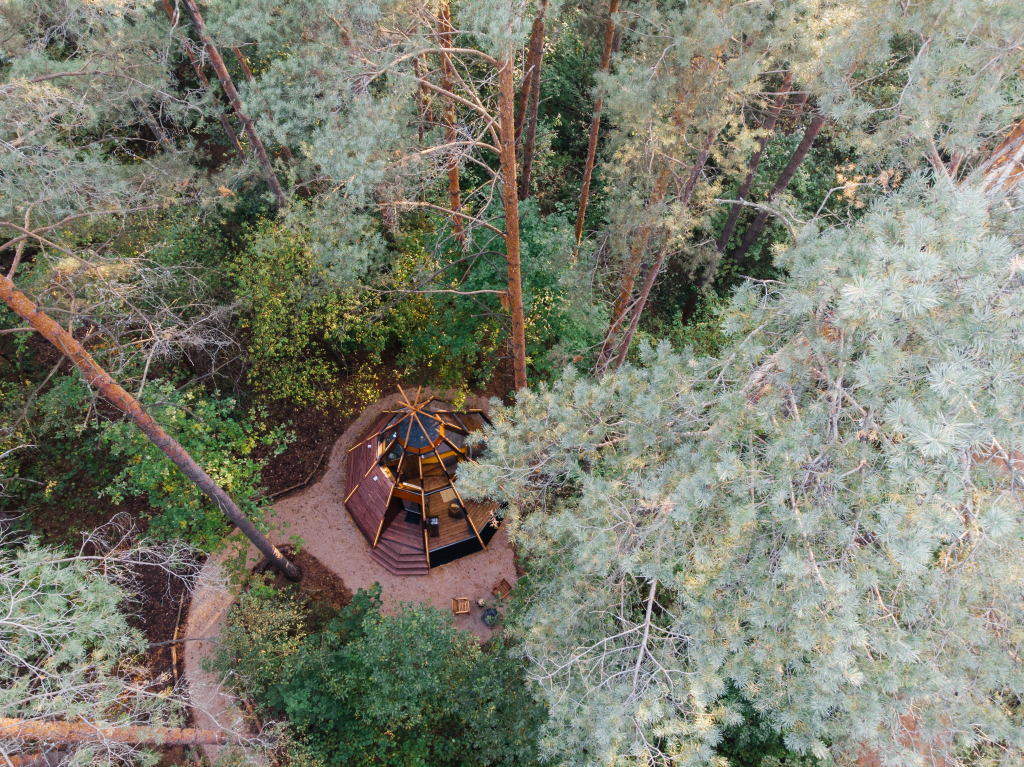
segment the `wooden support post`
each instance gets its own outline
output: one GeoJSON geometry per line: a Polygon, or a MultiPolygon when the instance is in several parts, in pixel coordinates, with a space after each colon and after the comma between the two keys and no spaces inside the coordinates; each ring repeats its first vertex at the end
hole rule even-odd
{"type": "Polygon", "coordinates": [[[486,552],[487,547],[479,533],[471,517],[469,509],[467,505],[462,498],[451,476],[444,465],[436,448],[433,449],[437,457],[443,472],[464,511],[467,521],[481,545],[486,552]]]}

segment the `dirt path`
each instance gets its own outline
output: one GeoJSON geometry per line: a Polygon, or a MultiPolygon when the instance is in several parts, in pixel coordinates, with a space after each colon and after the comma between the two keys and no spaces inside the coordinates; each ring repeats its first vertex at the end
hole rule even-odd
{"type": "MultiPolygon", "coordinates": [[[[503,578],[514,584],[516,579],[513,555],[505,530],[500,528],[488,545],[488,549],[431,570],[427,576],[399,576],[390,573],[370,558],[370,547],[343,506],[347,451],[382,411],[395,406],[401,400],[397,392],[371,405],[350,427],[331,449],[326,472],[315,485],[276,502],[272,541],[278,545],[289,543],[292,536],[299,536],[305,549],[341,578],[352,592],[380,582],[386,610],[395,610],[400,602],[430,603],[443,610],[450,610],[452,598],[463,597],[471,599],[472,614],[455,616],[456,628],[472,631],[485,640],[492,632],[482,621],[478,600],[491,597],[491,588],[503,578]]],[[[185,653],[185,674],[190,684],[194,700],[202,711],[196,713],[196,728],[239,721],[215,674],[201,670],[201,664],[214,651],[212,642],[188,642],[185,653]]],[[[223,626],[233,597],[223,586],[218,559],[211,556],[204,570],[204,586],[193,595],[186,635],[190,637],[215,637],[223,626]]],[[[468,397],[465,407],[489,408],[489,403],[484,398],[468,397]]],[[[212,761],[222,749],[205,747],[212,761]]],[[[257,563],[258,555],[253,547],[249,553],[251,564],[257,563]]],[[[436,394],[427,388],[420,396],[436,394]]],[[[450,393],[435,393],[442,398],[450,393]]]]}

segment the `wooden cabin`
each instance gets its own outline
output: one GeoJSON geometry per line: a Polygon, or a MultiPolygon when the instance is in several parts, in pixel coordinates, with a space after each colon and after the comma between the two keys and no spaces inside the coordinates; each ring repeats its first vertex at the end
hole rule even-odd
{"type": "Polygon", "coordinates": [[[404,575],[426,575],[430,568],[485,549],[498,524],[493,514],[498,504],[463,499],[454,482],[458,462],[474,458],[474,449],[465,444],[467,436],[489,422],[483,410],[475,409],[458,411],[430,397],[420,402],[418,394],[414,401],[383,413],[349,451],[345,506],[372,548],[371,557],[392,573],[404,575]]]}

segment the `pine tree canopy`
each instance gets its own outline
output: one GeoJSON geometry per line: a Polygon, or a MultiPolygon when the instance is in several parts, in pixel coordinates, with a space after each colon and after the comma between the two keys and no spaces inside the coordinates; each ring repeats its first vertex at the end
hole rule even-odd
{"type": "Polygon", "coordinates": [[[785,283],[747,281],[736,293],[725,320],[733,340],[716,360],[646,347],[641,361],[594,382],[571,369],[559,380],[492,414],[495,427],[483,465],[461,469],[461,486],[505,500],[515,539],[531,563],[529,600],[514,634],[553,712],[543,745],[561,764],[704,763],[736,713],[723,697],[736,687],[797,751],[838,762],[873,748],[902,765],[922,743],[949,753],[950,764],[1017,764],[1024,756],[1021,725],[1024,528],[1021,501],[1024,442],[1024,271],[1019,213],[992,207],[983,195],[918,178],[847,230],[805,234],[783,257],[790,276],[785,283]]]}

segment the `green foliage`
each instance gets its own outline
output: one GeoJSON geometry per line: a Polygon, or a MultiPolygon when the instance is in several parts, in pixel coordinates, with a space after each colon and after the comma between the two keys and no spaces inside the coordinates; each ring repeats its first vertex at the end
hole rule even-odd
{"type": "MultiPolygon", "coordinates": [[[[211,397],[196,389],[177,391],[172,384],[158,380],[148,383],[149,396],[157,402],[148,407],[154,418],[235,501],[248,518],[261,525],[270,503],[260,493],[260,473],[267,459],[258,460],[251,455],[258,447],[271,447],[281,452],[287,440],[283,426],[267,427],[260,413],[256,419],[240,414],[233,399],[211,397]]],[[[225,517],[199,489],[130,421],[122,420],[104,424],[102,439],[112,455],[120,458],[124,467],[105,490],[117,503],[126,495],[145,495],[150,505],[161,512],[151,523],[151,530],[165,538],[182,538],[206,548],[216,545],[229,526],[225,517]]]]}
{"type": "MultiPolygon", "coordinates": [[[[377,332],[386,333],[387,345],[396,351],[396,360],[409,378],[447,387],[482,386],[489,380],[505,348],[502,325],[509,320],[496,294],[465,295],[442,294],[418,294],[403,299],[383,317],[377,332]]],[[[603,327],[603,316],[590,305],[586,285],[573,258],[572,224],[557,215],[541,216],[535,199],[520,204],[520,228],[525,321],[529,371],[532,379],[549,380],[574,355],[596,342],[603,327]]],[[[437,272],[446,266],[454,272],[465,252],[443,250],[432,219],[398,239],[389,277],[395,286],[407,286],[418,274],[437,272]]],[[[478,263],[463,282],[437,286],[467,292],[477,290],[502,291],[508,286],[504,262],[478,263]]]]}
{"type": "Polygon", "coordinates": [[[657,763],[702,764],[712,759],[723,732],[744,719],[725,697],[733,684],[793,751],[825,760],[851,760],[865,747],[894,760],[908,756],[901,715],[913,717],[920,742],[936,744],[949,764],[1016,763],[1021,759],[1022,635],[1008,628],[1023,624],[1024,529],[1013,457],[1024,451],[1024,356],[1019,213],[1005,213],[978,194],[917,181],[873,207],[858,226],[804,237],[785,257],[788,283],[748,283],[739,289],[723,320],[732,340],[716,360],[674,355],[666,345],[597,382],[570,371],[553,388],[518,395],[515,409],[494,408],[486,460],[460,469],[462,489],[508,502],[510,533],[529,560],[535,592],[514,634],[552,709],[544,746],[566,763],[630,764],[637,753],[657,763]]]}
{"type": "Polygon", "coordinates": [[[677,352],[689,351],[696,357],[717,356],[729,340],[723,329],[723,312],[730,302],[715,292],[706,292],[699,300],[693,315],[689,322],[683,322],[682,311],[676,311],[670,322],[665,322],[659,314],[653,314],[646,319],[636,337],[636,343],[631,347],[629,360],[634,363],[640,360],[639,345],[646,341],[652,345],[656,345],[657,340],[667,340],[677,352]]]}
{"type": "Polygon", "coordinates": [[[24,375],[39,376],[35,381],[28,377],[20,384],[12,381],[1,384],[0,415],[5,423],[17,423],[16,428],[0,431],[0,453],[24,444],[0,463],[0,475],[7,476],[6,486],[0,489],[0,507],[25,516],[21,523],[31,528],[41,521],[38,515],[45,514],[45,531],[54,538],[66,542],[94,522],[94,499],[119,471],[118,463],[112,459],[100,440],[101,430],[90,411],[91,394],[77,374],[54,376],[49,386],[33,400],[32,394],[46,374],[37,372],[31,363],[26,363],[24,375]],[[23,411],[27,417],[16,422],[23,411]]]}
{"type": "Polygon", "coordinates": [[[473,635],[453,629],[451,615],[426,606],[404,605],[396,615],[382,615],[379,584],[367,592],[362,590],[319,632],[307,635],[301,605],[291,597],[251,590],[232,612],[218,666],[239,681],[242,690],[268,709],[286,715],[296,735],[302,759],[334,767],[362,764],[442,766],[499,764],[524,765],[535,763],[535,731],[544,711],[532,700],[516,663],[499,644],[480,647],[473,635]]]}
{"type": "Polygon", "coordinates": [[[783,735],[746,700],[739,691],[732,688],[726,698],[730,706],[742,719],[742,723],[722,727],[722,739],[715,747],[716,752],[727,759],[731,767],[818,767],[821,761],[812,756],[805,756],[787,749],[783,735]]]}
{"type": "Polygon", "coordinates": [[[342,344],[345,337],[358,333],[360,304],[356,298],[335,285],[308,245],[303,230],[283,222],[263,221],[248,232],[248,246],[233,265],[237,292],[247,303],[239,325],[246,338],[249,357],[249,380],[257,396],[266,401],[279,400],[325,408],[342,404],[337,385],[342,344]]]}

